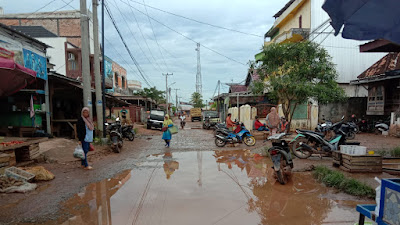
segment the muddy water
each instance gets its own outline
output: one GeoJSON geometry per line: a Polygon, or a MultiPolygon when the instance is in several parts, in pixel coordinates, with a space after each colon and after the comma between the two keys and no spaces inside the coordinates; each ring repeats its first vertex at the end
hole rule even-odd
{"type": "Polygon", "coordinates": [[[139,169],[123,172],[113,178],[89,185],[63,205],[65,218],[57,221],[49,221],[48,224],[61,224],[65,225],[82,224],[108,224],[121,225],[128,224],[147,225],[170,224],[174,225],[235,224],[330,224],[354,224],[358,217],[354,207],[362,202],[347,201],[346,198],[334,200],[335,195],[330,193],[328,189],[315,182],[310,173],[296,173],[289,184],[282,186],[273,179],[270,160],[253,154],[248,151],[229,151],[217,152],[209,152],[195,152],[175,153],[167,152],[163,154],[150,156],[139,165],[139,169]]]}

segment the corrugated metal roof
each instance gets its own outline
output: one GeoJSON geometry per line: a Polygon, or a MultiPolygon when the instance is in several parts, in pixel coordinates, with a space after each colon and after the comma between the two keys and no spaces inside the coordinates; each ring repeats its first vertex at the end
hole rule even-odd
{"type": "Polygon", "coordinates": [[[385,56],[379,60],[366,70],[357,77],[359,79],[369,78],[372,77],[384,74],[386,72],[400,69],[400,53],[390,53],[385,56]]]}
{"type": "Polygon", "coordinates": [[[12,26],[10,27],[18,31],[35,38],[48,37],[58,37],[57,35],[51,32],[42,26],[12,26]]]}

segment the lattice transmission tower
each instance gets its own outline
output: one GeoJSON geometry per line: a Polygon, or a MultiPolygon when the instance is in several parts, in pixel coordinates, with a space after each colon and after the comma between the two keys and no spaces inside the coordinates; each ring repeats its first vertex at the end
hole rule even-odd
{"type": "Polygon", "coordinates": [[[195,49],[197,52],[197,66],[196,83],[196,92],[202,94],[202,79],[201,70],[200,53],[200,43],[197,43],[197,48],[195,49]]]}

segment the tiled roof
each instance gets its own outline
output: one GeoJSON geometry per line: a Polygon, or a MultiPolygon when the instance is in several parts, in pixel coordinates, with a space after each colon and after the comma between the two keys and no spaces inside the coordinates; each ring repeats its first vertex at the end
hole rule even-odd
{"type": "Polygon", "coordinates": [[[258,70],[256,69],[255,68],[251,74],[253,81],[257,81],[261,78],[260,77],[258,73],[258,70]]]}
{"type": "Polygon", "coordinates": [[[386,72],[400,69],[400,53],[389,53],[371,66],[357,77],[358,79],[362,79],[380,75],[384,74],[386,72]]]}
{"type": "Polygon", "coordinates": [[[243,85],[231,85],[230,88],[230,93],[246,92],[247,90],[247,86],[243,85]]]}
{"type": "Polygon", "coordinates": [[[57,35],[53,33],[41,26],[12,26],[10,27],[20,32],[35,38],[50,37],[58,37],[57,35]]]}
{"type": "Polygon", "coordinates": [[[283,12],[291,6],[291,4],[296,0],[290,0],[282,9],[273,16],[274,17],[276,18],[283,14],[283,12]]]}

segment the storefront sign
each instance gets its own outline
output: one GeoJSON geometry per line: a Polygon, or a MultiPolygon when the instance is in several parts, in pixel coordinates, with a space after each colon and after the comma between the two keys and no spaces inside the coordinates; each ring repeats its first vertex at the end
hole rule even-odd
{"type": "Polygon", "coordinates": [[[42,79],[47,80],[47,61],[45,57],[39,55],[34,52],[31,51],[24,48],[23,50],[24,62],[24,66],[37,72],[37,77],[42,79]]]}
{"type": "Polygon", "coordinates": [[[10,39],[3,37],[1,37],[0,40],[0,57],[10,59],[14,59],[14,62],[21,65],[24,65],[24,62],[22,52],[22,45],[19,43],[10,39]]]}

